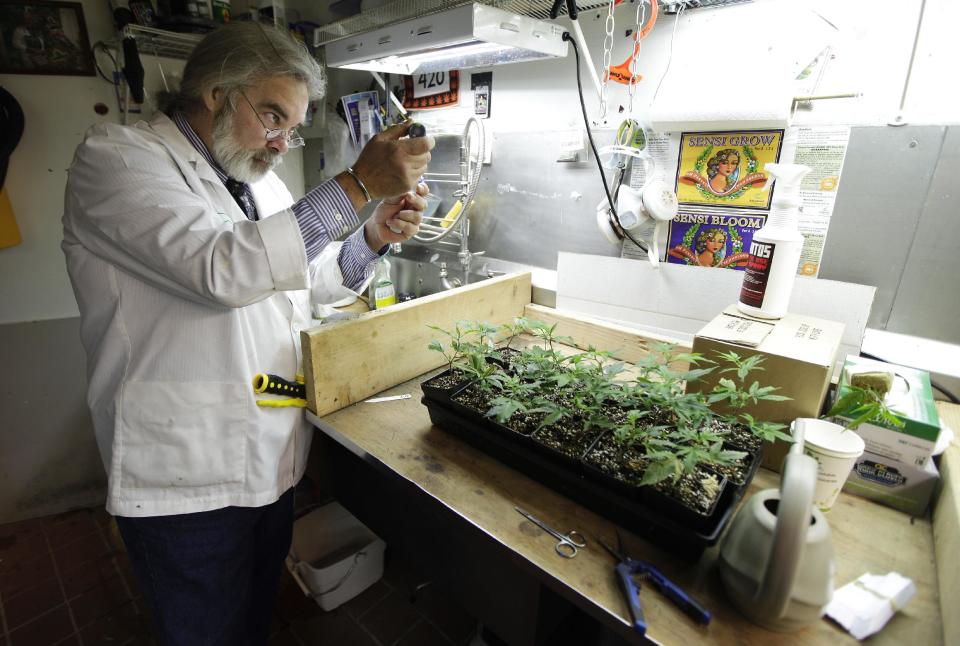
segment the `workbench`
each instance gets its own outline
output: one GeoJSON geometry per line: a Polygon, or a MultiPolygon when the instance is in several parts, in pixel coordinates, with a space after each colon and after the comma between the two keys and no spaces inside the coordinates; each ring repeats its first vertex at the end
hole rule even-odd
{"type": "MultiPolygon", "coordinates": [[[[539,644],[547,638],[551,615],[566,612],[571,604],[627,643],[645,643],[630,631],[628,610],[613,573],[614,560],[597,544],[597,537],[616,546],[616,525],[432,425],[426,407],[421,404],[420,382],[438,372],[433,371],[383,391],[381,395],[412,394],[409,399],[375,403],[359,402],[323,416],[306,413],[316,428],[312,470],[324,472],[341,502],[396,549],[419,550],[425,562],[433,562],[439,574],[470,583],[455,587],[464,606],[512,644],[539,644]],[[554,554],[555,540],[516,513],[518,505],[560,531],[579,530],[590,544],[571,560],[554,554]]],[[[954,445],[944,459],[951,459],[949,508],[933,523],[843,493],[828,517],[833,536],[837,588],[867,572],[879,574],[895,571],[914,579],[917,595],[871,641],[880,644],[938,644],[944,642],[944,622],[941,618],[933,524],[942,526],[937,540],[956,547],[958,539],[956,528],[958,451],[954,445]]],[[[640,593],[651,642],[667,644],[808,644],[857,643],[845,631],[826,618],[798,633],[773,633],[747,622],[727,601],[715,566],[718,548],[709,548],[695,563],[678,557],[622,529],[624,545],[631,556],[650,562],[714,613],[710,626],[699,626],[648,585],[640,593]]],[[[778,485],[778,474],[761,468],[746,495],[778,485]]],[[[960,428],[960,407],[947,405],[939,409],[954,428],[960,428]]],[[[944,567],[940,590],[955,591],[958,575],[944,567]]]]}

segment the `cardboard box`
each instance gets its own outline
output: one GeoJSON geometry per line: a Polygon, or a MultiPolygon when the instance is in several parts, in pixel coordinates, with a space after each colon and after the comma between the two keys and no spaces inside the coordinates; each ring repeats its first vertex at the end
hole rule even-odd
{"type": "MultiPolygon", "coordinates": [[[[905,425],[901,428],[883,420],[877,420],[862,424],[855,430],[865,441],[867,451],[886,460],[919,467],[924,466],[929,460],[940,432],[940,424],[928,373],[911,368],[850,355],[846,358],[837,391],[837,399],[846,394],[851,375],[856,373],[882,371],[894,373],[893,386],[883,401],[905,425]]],[[[844,426],[850,419],[838,415],[832,420],[844,426]]]]}
{"type": "MultiPolygon", "coordinates": [[[[762,385],[778,387],[776,393],[793,398],[783,402],[761,401],[742,410],[761,420],[788,424],[798,417],[818,417],[828,390],[845,324],[806,316],[789,314],[778,320],[768,320],[751,317],[742,313],[734,306],[730,306],[696,334],[692,349],[709,359],[720,361],[718,353],[733,351],[744,357],[758,354],[763,356],[762,369],[749,374],[747,384],[757,381],[762,385]]],[[[779,471],[789,446],[787,442],[765,443],[762,465],[779,471]]],[[[709,392],[722,378],[731,376],[716,370],[701,381],[688,383],[688,391],[709,392]]]]}
{"type": "Polygon", "coordinates": [[[939,473],[933,461],[928,459],[922,467],[896,461],[866,451],[857,461],[842,490],[916,516],[924,515],[939,478],[939,473]]]}

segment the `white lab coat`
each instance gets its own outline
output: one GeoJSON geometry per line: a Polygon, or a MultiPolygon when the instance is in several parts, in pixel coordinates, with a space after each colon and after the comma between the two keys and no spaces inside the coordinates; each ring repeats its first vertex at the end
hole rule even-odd
{"type": "Polygon", "coordinates": [[[103,124],[92,128],[78,149],[68,179],[65,202],[63,250],[81,314],[81,336],[88,358],[88,402],[109,482],[107,511],[120,516],[146,516],[196,512],[229,506],[261,506],[273,502],[302,476],[311,436],[301,408],[258,408],[252,388],[253,377],[262,371],[292,379],[301,369],[299,331],[310,323],[308,286],[319,301],[331,302],[348,295],[337,261],[340,243],[331,243],[310,267],[291,206],[293,199],[273,172],[252,187],[261,221],[248,221],[211,167],[163,114],[131,127],[103,124]]]}

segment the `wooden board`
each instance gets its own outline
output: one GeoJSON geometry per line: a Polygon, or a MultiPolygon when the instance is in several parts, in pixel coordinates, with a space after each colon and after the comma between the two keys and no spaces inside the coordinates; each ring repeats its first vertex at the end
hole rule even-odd
{"type": "Polygon", "coordinates": [[[648,332],[641,332],[636,329],[597,319],[584,314],[555,309],[534,304],[526,305],[524,315],[529,319],[557,325],[557,335],[571,337],[579,349],[586,349],[591,346],[609,351],[619,360],[635,363],[649,354],[653,346],[661,342],[677,344],[680,351],[689,352],[690,346],[677,339],[648,332]]]}
{"type": "MultiPolygon", "coordinates": [[[[933,509],[933,526],[935,553],[938,563],[954,563],[960,551],[960,446],[956,437],[943,454],[940,463],[941,487],[933,509]]],[[[943,621],[944,643],[951,644],[960,644],[960,614],[956,613],[958,599],[960,599],[960,569],[953,567],[944,567],[939,569],[939,591],[943,621]]],[[[937,406],[942,422],[955,431],[960,431],[960,406],[938,401],[937,406]]]]}
{"type": "Polygon", "coordinates": [[[459,320],[483,321],[496,325],[505,323],[520,315],[531,299],[531,274],[526,272],[505,275],[454,290],[435,294],[364,314],[353,320],[330,323],[301,332],[305,381],[309,410],[322,416],[442,365],[445,359],[438,353],[427,350],[428,345],[438,334],[427,326],[434,325],[449,329],[459,320]]]}

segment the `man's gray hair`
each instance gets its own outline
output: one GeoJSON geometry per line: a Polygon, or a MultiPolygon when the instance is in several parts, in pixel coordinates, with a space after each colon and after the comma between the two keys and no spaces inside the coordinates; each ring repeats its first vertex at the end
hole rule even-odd
{"type": "Polygon", "coordinates": [[[221,88],[229,97],[236,91],[272,77],[287,76],[302,81],[307,87],[310,100],[322,97],[325,89],[325,76],[323,70],[304,45],[286,33],[271,26],[255,22],[232,22],[207,35],[195,48],[187,61],[179,91],[160,95],[159,100],[161,110],[169,114],[178,111],[189,111],[203,105],[203,92],[215,88],[221,88]]]}

